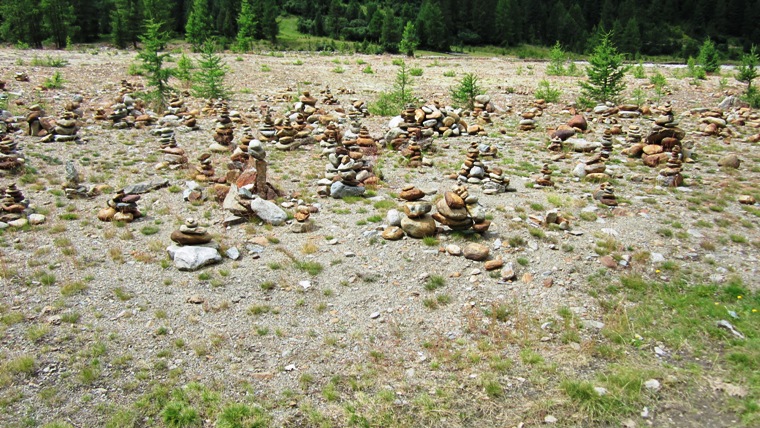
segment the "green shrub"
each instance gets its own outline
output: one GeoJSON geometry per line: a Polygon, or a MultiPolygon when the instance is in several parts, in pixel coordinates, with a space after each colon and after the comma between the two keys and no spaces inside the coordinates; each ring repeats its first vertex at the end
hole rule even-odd
{"type": "Polygon", "coordinates": [[[551,103],[555,103],[559,101],[561,94],[561,90],[556,88],[552,88],[548,80],[544,79],[539,82],[538,87],[534,93],[535,99],[543,99],[547,102],[551,103]]]}

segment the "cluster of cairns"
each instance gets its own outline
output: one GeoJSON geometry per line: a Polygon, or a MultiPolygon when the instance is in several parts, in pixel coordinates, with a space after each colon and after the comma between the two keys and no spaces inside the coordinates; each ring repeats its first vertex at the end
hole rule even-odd
{"type": "Polygon", "coordinates": [[[618,117],[624,119],[632,119],[637,118],[643,115],[648,115],[652,112],[648,106],[639,106],[635,104],[627,104],[617,105],[607,102],[609,103],[596,105],[593,110],[593,113],[609,120],[602,121],[609,124],[614,122],[614,117],[618,117]]]}
{"type": "Polygon", "coordinates": [[[436,221],[452,230],[459,231],[472,230],[479,233],[483,233],[487,231],[491,223],[485,217],[485,210],[479,205],[476,197],[469,194],[466,186],[456,186],[451,191],[447,191],[435,204],[436,212],[431,214],[433,204],[423,199],[426,195],[423,191],[411,184],[402,189],[399,197],[405,201],[403,207],[403,214],[395,210],[390,210],[388,214],[388,225],[381,234],[384,239],[391,240],[397,240],[406,235],[415,238],[422,238],[435,235],[437,231],[436,221]]]}
{"type": "Polygon", "coordinates": [[[325,105],[336,105],[340,104],[338,100],[333,96],[332,92],[328,85],[321,93],[323,96],[321,103],[325,105]]]}
{"type": "Polygon", "coordinates": [[[367,127],[356,121],[350,124],[343,136],[343,144],[347,146],[351,146],[355,145],[364,148],[376,148],[377,144],[374,138],[370,134],[367,127]]]}
{"type": "Polygon", "coordinates": [[[724,116],[724,112],[719,109],[710,109],[701,112],[698,130],[703,136],[719,136],[725,138],[733,136],[731,130],[727,126],[728,123],[724,116]]]}
{"type": "Polygon", "coordinates": [[[29,200],[25,198],[21,190],[17,187],[15,183],[11,183],[7,188],[0,188],[0,230],[9,226],[18,227],[22,227],[28,224],[38,225],[45,222],[45,215],[32,213],[29,200]]]}
{"type": "Polygon", "coordinates": [[[362,196],[365,192],[365,185],[377,183],[377,178],[374,174],[369,160],[364,158],[364,154],[356,142],[345,141],[348,145],[340,143],[323,151],[329,161],[325,166],[324,178],[319,180],[317,192],[320,196],[330,196],[336,199],[341,199],[347,196],[362,196]]]}
{"type": "MultiPolygon", "coordinates": [[[[655,167],[668,161],[671,157],[671,153],[674,147],[678,146],[682,154],[684,154],[684,148],[682,142],[685,136],[685,131],[678,127],[678,121],[676,121],[670,103],[666,103],[661,109],[661,114],[655,119],[655,123],[650,134],[643,141],[634,144],[626,148],[622,153],[632,157],[641,157],[644,164],[651,167],[655,167]]],[[[686,161],[689,162],[688,156],[684,156],[686,161]]]]}
{"type": "Polygon", "coordinates": [[[22,154],[18,152],[18,141],[10,134],[4,134],[0,139],[0,176],[10,173],[16,172],[22,169],[25,164],[25,158],[22,154]]]}
{"type": "Polygon", "coordinates": [[[187,167],[188,159],[184,149],[178,146],[175,137],[175,131],[171,128],[163,127],[155,130],[154,133],[158,136],[160,146],[158,150],[162,155],[163,157],[162,161],[156,165],[155,169],[161,169],[168,168],[173,170],[187,167]]]}
{"type": "Polygon", "coordinates": [[[143,216],[138,208],[137,203],[142,197],[137,194],[126,194],[123,190],[119,190],[107,203],[107,207],[102,209],[98,214],[98,220],[106,222],[111,221],[129,223],[143,216]]]}
{"type": "Polygon", "coordinates": [[[123,129],[131,127],[136,127],[138,128],[153,124],[157,118],[144,112],[144,106],[142,101],[133,97],[135,89],[133,85],[126,80],[122,80],[121,85],[120,94],[111,105],[98,108],[94,115],[94,119],[100,121],[110,121],[110,126],[115,129],[123,129]]]}
{"type": "Polygon", "coordinates": [[[463,113],[462,109],[455,109],[449,106],[442,108],[437,100],[432,103],[415,109],[414,105],[407,105],[401,115],[394,118],[389,122],[389,130],[385,136],[385,142],[396,150],[408,143],[411,136],[417,136],[418,139],[439,136],[447,137],[465,135],[486,135],[481,125],[474,124],[469,126],[461,117],[463,113]]]}
{"type": "Polygon", "coordinates": [[[475,184],[483,185],[484,194],[492,194],[505,192],[511,190],[508,186],[510,181],[501,168],[493,167],[489,167],[479,159],[481,152],[478,143],[472,143],[467,152],[466,158],[458,172],[450,175],[449,178],[454,179],[462,183],[475,184]]]}
{"type": "Polygon", "coordinates": [[[170,234],[170,239],[178,245],[172,245],[167,248],[167,252],[177,268],[180,270],[187,270],[192,271],[204,266],[222,261],[222,258],[218,251],[218,245],[214,242],[212,237],[205,228],[199,226],[196,220],[189,217],[181,227],[170,234]]]}

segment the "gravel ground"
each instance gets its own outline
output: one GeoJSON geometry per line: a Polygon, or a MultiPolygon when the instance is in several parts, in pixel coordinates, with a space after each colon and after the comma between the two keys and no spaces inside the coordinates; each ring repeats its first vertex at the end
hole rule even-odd
{"type": "MultiPolygon", "coordinates": [[[[535,378],[527,364],[517,363],[500,378],[511,408],[489,401],[478,382],[485,371],[479,362],[447,370],[431,368],[445,342],[467,343],[485,311],[507,305],[511,311],[507,325],[514,336],[529,335],[538,354],[557,363],[557,375],[593,372],[600,363],[582,349],[601,338],[594,326],[582,330],[578,342],[562,343],[552,328],[537,329],[565,306],[590,325],[602,321],[596,291],[622,273],[636,272],[650,279],[667,280],[679,270],[706,281],[722,282],[734,275],[757,287],[757,219],[738,204],[738,194],[758,194],[757,145],[743,142],[755,129],[731,126],[734,139],[699,136],[692,108],[717,106],[726,94],[741,90],[732,77],[724,86],[713,76],[696,88],[663,67],[672,94],[666,96],[695,146],[697,163],[683,165],[688,187],[671,190],[655,186],[656,171],[620,155],[621,146],[616,144],[612,164],[619,209],[600,208],[591,197],[598,184],[575,181],[569,171],[587,155],[575,154],[555,164],[555,190],[528,187],[547,158],[547,131],[569,120],[562,103],[548,105],[535,131],[517,132],[518,112],[532,105],[532,94],[546,64],[499,58],[418,58],[407,61],[424,72],[412,85],[419,98],[445,100],[457,77],[443,77],[444,71],[476,72],[498,110],[486,136],[434,141],[433,167],[405,168],[399,154],[381,150],[383,182],[370,197],[353,203],[316,197],[316,181],[325,164],[314,145],[283,153],[269,149],[270,182],[290,196],[320,205],[314,232],[299,234],[257,223],[224,227],[225,212],[213,201],[193,205],[166,188],[148,193],[137,203],[146,217],[122,227],[96,220],[112,193],[70,201],[60,195],[65,161],[72,159],[88,181],[114,188],[162,176],[182,190],[189,173],[153,169],[157,139],[146,130],[113,130],[91,118],[95,108],[116,98],[122,78],[138,84],[143,78],[126,75],[134,54],[108,50],[50,53],[70,61],[63,69],[28,66],[34,54],[43,59],[47,52],[1,50],[0,75],[26,105],[10,108],[19,115],[36,102],[57,117],[65,101],[80,93],[84,100],[79,143],[41,143],[37,137],[16,136],[34,174],[0,177],[0,187],[15,182],[47,220],[45,224],[0,234],[0,306],[4,317],[20,313],[23,319],[0,326],[3,360],[26,355],[35,357],[34,375],[0,379],[0,425],[20,426],[24,420],[65,420],[77,426],[102,426],[117,408],[128,407],[157,384],[182,385],[194,380],[212,386],[228,400],[265,403],[275,426],[317,425],[303,406],[312,405],[336,425],[346,424],[345,410],[324,396],[325,385],[336,375],[370,383],[369,391],[394,390],[398,406],[418,392],[458,385],[464,405],[476,407],[487,424],[507,426],[543,420],[535,405],[552,395],[552,386],[535,378]],[[385,241],[377,235],[381,224],[366,221],[388,209],[377,201],[390,200],[408,183],[440,195],[456,183],[447,176],[458,168],[471,141],[496,145],[500,154],[492,163],[503,167],[516,192],[488,195],[471,185],[493,224],[479,241],[516,268],[516,280],[506,282],[486,271],[482,263],[447,255],[441,248],[450,243],[465,245],[465,238],[444,231],[431,247],[418,240],[385,241]],[[194,272],[176,271],[164,255],[170,234],[188,217],[197,218],[223,247],[238,247],[243,257],[194,272]],[[525,218],[556,207],[571,218],[571,232],[527,226],[525,218]],[[599,262],[599,242],[613,246],[612,254],[632,257],[631,267],[608,271],[599,262]],[[67,80],[62,90],[34,91],[56,70],[67,80]],[[738,171],[718,168],[717,159],[735,151],[744,162],[738,171]],[[297,268],[293,260],[316,262],[324,269],[315,276],[297,268]],[[63,286],[82,283],[80,293],[62,295],[63,286]],[[424,285],[439,276],[445,284],[434,292],[424,285]],[[13,81],[16,71],[27,71],[31,82],[13,81]],[[257,259],[247,248],[253,244],[265,248],[257,259]],[[649,178],[640,184],[628,180],[635,172],[649,178]],[[49,318],[77,314],[74,323],[49,318]],[[662,254],[664,262],[653,262],[646,252],[662,254]],[[143,235],[145,226],[158,226],[157,234],[143,235]]],[[[396,71],[389,56],[327,56],[287,53],[283,56],[225,55],[234,96],[229,103],[255,128],[260,119],[256,107],[267,102],[277,117],[289,107],[280,98],[308,88],[315,95],[328,86],[344,106],[353,98],[371,100],[391,85],[396,71]],[[360,72],[369,64],[375,74],[360,72]]],[[[199,130],[175,135],[192,162],[211,144],[214,117],[201,117],[199,130]]],[[[517,361],[527,342],[486,336],[505,357],[517,361]]],[[[566,103],[576,98],[578,77],[551,77],[566,103]]],[[[376,138],[386,131],[387,118],[369,117],[363,122],[376,138]]],[[[599,142],[605,126],[588,113],[591,131],[584,138],[599,142]]],[[[711,412],[696,405],[681,412],[696,422],[711,412]]],[[[648,81],[629,78],[629,91],[638,86],[654,98],[648,81]]],[[[459,426],[453,419],[431,421],[421,414],[419,424],[459,426]]],[[[652,121],[619,119],[623,127],[636,122],[647,135],[652,121]]],[[[226,156],[214,154],[214,166],[223,172],[226,156]]],[[[656,426],[683,426],[663,415],[656,426]]],[[[189,108],[202,108],[204,101],[187,98],[189,108]]],[[[732,426],[728,415],[711,426],[732,426]]]]}

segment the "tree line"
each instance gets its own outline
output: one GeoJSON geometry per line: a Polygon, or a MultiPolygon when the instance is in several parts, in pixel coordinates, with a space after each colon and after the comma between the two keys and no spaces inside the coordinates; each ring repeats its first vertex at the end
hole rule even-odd
{"type": "Polygon", "coordinates": [[[38,48],[48,42],[61,49],[70,43],[109,41],[120,47],[137,44],[147,19],[161,24],[161,30],[175,37],[185,37],[194,44],[211,38],[224,47],[244,47],[257,39],[276,42],[278,33],[277,22],[287,16],[296,16],[298,29],[302,33],[353,42],[365,50],[397,52],[405,30],[411,29],[420,48],[444,52],[462,46],[490,45],[507,47],[528,44],[552,46],[558,41],[567,51],[588,52],[596,45],[595,35],[611,30],[614,43],[621,51],[631,55],[671,55],[683,57],[694,56],[705,39],[712,39],[721,51],[737,57],[751,45],[760,43],[760,0],[547,0],[369,0],[171,0],[0,0],[0,39],[6,43],[23,44],[38,48]]]}

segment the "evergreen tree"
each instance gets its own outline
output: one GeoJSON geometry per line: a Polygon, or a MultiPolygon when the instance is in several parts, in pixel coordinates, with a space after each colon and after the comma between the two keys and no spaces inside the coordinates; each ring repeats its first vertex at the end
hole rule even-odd
{"type": "Polygon", "coordinates": [[[238,16],[237,22],[238,26],[238,31],[236,39],[237,49],[244,52],[251,50],[251,45],[256,35],[256,29],[259,24],[257,17],[254,12],[251,2],[253,0],[242,0],[241,6],[241,10],[238,16]]]}
{"type": "Polygon", "coordinates": [[[162,52],[165,48],[168,38],[167,34],[161,31],[161,23],[157,23],[150,20],[146,20],[145,25],[145,33],[140,37],[143,47],[136,57],[141,61],[141,65],[147,79],[149,85],[153,88],[159,102],[163,105],[163,100],[165,96],[171,89],[167,82],[173,73],[173,69],[164,67],[164,62],[170,59],[169,53],[162,52]]]}
{"type": "MultiPolygon", "coordinates": [[[[172,16],[171,3],[165,0],[142,0],[142,12],[144,19],[151,19],[155,22],[161,23],[161,32],[171,33],[172,29],[174,26],[174,20],[172,16]]],[[[138,0],[133,0],[136,4],[138,0]]]]}
{"type": "Polygon", "coordinates": [[[580,83],[583,95],[591,100],[599,102],[615,101],[625,88],[625,84],[623,80],[628,67],[623,64],[623,55],[618,52],[611,40],[613,34],[606,32],[601,34],[600,40],[589,59],[589,65],[586,69],[588,81],[580,83]]]}
{"type": "Polygon", "coordinates": [[[699,53],[697,60],[698,63],[706,72],[711,73],[718,71],[720,67],[720,55],[711,39],[707,38],[701,47],[699,53]]]}
{"type": "Polygon", "coordinates": [[[114,7],[110,14],[110,19],[111,31],[110,35],[112,43],[121,49],[131,43],[135,48],[139,39],[141,23],[142,23],[141,14],[141,9],[139,6],[139,0],[115,0],[114,7]]]}
{"type": "Polygon", "coordinates": [[[185,29],[185,37],[188,43],[192,45],[194,50],[199,50],[204,43],[211,37],[213,28],[210,15],[209,4],[209,0],[194,0],[192,8],[189,15],[185,29]]]}
{"type": "Polygon", "coordinates": [[[482,89],[479,85],[479,78],[473,73],[467,73],[458,81],[457,85],[451,91],[451,95],[453,100],[469,109],[473,109],[475,101],[475,97],[484,93],[482,89]]]}
{"type": "Polygon", "coordinates": [[[51,36],[57,48],[61,49],[65,47],[70,39],[75,34],[78,29],[74,24],[76,17],[73,6],[69,0],[41,0],[40,7],[42,11],[44,27],[51,36]]]}
{"type": "Polygon", "coordinates": [[[567,59],[566,54],[563,49],[559,41],[557,41],[551,50],[549,55],[550,59],[546,69],[546,74],[549,75],[561,76],[566,74],[565,63],[567,59]]]}
{"type": "Polygon", "coordinates": [[[402,37],[401,41],[399,44],[399,51],[400,51],[410,57],[414,57],[414,53],[418,46],[419,42],[417,38],[417,33],[416,29],[414,25],[411,21],[407,21],[402,37]]]}
{"type": "Polygon", "coordinates": [[[262,18],[261,20],[262,36],[265,39],[273,43],[276,43],[279,32],[279,25],[277,19],[279,15],[279,10],[277,0],[259,0],[263,2],[263,10],[261,14],[262,18]]]}
{"type": "Polygon", "coordinates": [[[223,83],[227,72],[227,68],[220,56],[214,53],[213,46],[206,44],[203,48],[203,52],[198,63],[198,70],[193,76],[194,86],[193,84],[193,91],[196,97],[214,99],[225,99],[228,95],[228,91],[223,83]]]}
{"type": "Polygon", "coordinates": [[[417,22],[417,27],[419,30],[419,39],[422,45],[428,48],[439,51],[448,51],[450,46],[445,26],[441,25],[445,18],[439,3],[429,0],[425,0],[421,7],[417,22]]]}
{"type": "Polygon", "coordinates": [[[748,87],[747,91],[752,90],[752,81],[758,77],[757,65],[759,60],[756,46],[752,45],[749,53],[742,55],[740,64],[737,67],[737,71],[736,80],[747,83],[748,87]]]}
{"type": "Polygon", "coordinates": [[[0,15],[2,19],[0,23],[0,37],[7,42],[15,43],[22,42],[34,48],[42,48],[42,43],[45,37],[41,23],[42,21],[42,14],[40,6],[40,0],[30,0],[26,1],[4,1],[0,2],[0,15]]]}
{"type": "Polygon", "coordinates": [[[382,29],[380,43],[384,51],[392,53],[398,52],[399,43],[401,39],[401,33],[399,27],[400,27],[398,19],[393,15],[392,11],[386,11],[382,29]]]}

